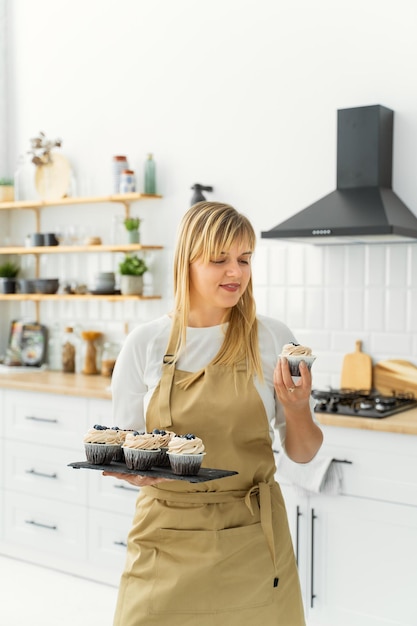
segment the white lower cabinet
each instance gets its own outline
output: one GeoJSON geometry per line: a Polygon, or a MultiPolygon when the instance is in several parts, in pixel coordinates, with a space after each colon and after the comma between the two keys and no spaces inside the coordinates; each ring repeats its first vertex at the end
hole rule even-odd
{"type": "Polygon", "coordinates": [[[415,597],[417,586],[417,514],[414,465],[416,460],[417,439],[401,435],[363,432],[346,433],[344,429],[333,428],[330,438],[332,442],[324,447],[322,453],[341,459],[355,458],[351,464],[341,464],[344,478],[341,495],[309,494],[290,484],[280,483],[286,504],[291,533],[298,564],[308,626],[417,626],[417,603],[415,597]],[[371,470],[365,454],[375,452],[376,447],[381,450],[371,470]],[[390,478],[385,466],[395,463],[390,478]],[[366,490],[366,476],[372,477],[366,490]],[[392,489],[396,482],[402,483],[398,489],[392,489]],[[378,489],[370,488],[373,482],[377,483],[378,489]],[[384,472],[378,471],[382,461],[384,472]]]}
{"type": "Polygon", "coordinates": [[[118,585],[125,561],[127,536],[131,523],[139,490],[122,481],[102,476],[101,471],[68,468],[70,462],[84,460],[83,437],[87,429],[97,423],[111,425],[111,402],[106,400],[61,396],[54,394],[1,390],[2,416],[0,444],[1,453],[0,464],[0,553],[6,554],[110,584],[118,585]]]}

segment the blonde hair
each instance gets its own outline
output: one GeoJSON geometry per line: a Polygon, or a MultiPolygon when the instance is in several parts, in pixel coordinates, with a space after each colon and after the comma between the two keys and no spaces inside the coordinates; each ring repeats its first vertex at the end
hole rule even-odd
{"type": "MultiPolygon", "coordinates": [[[[174,260],[174,292],[175,298],[174,311],[179,331],[172,362],[176,362],[185,346],[190,304],[190,264],[199,259],[206,262],[226,251],[236,242],[246,243],[253,252],[257,238],[249,219],[237,212],[231,205],[215,202],[202,201],[192,206],[183,217],[179,228],[174,260]]],[[[237,304],[224,314],[229,322],[221,348],[210,364],[217,364],[231,366],[235,369],[238,362],[245,359],[248,377],[256,374],[263,381],[263,376],[258,344],[258,334],[255,303],[253,295],[252,278],[250,278],[247,288],[237,304]]],[[[182,385],[185,389],[202,374],[200,370],[186,378],[182,385]]]]}

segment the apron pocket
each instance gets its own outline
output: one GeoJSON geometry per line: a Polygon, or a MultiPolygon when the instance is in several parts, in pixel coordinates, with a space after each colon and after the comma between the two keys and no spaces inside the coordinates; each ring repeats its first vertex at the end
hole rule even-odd
{"type": "Polygon", "coordinates": [[[158,530],[158,544],[156,568],[156,575],[151,594],[151,613],[162,614],[182,613],[187,614],[228,611],[262,606],[272,602],[274,570],[269,550],[260,523],[253,525],[216,531],[199,531],[162,529],[158,530]]]}

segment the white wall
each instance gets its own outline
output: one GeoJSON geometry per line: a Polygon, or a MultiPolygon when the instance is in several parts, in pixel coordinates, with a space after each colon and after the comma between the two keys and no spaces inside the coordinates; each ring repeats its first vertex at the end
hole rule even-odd
{"type": "MultiPolygon", "coordinates": [[[[143,242],[166,245],[154,277],[155,285],[166,296],[170,296],[169,265],[175,229],[191,198],[190,187],[195,181],[215,186],[210,198],[230,202],[251,218],[257,231],[267,230],[336,187],[336,109],[379,103],[395,110],[393,187],[406,204],[416,213],[415,164],[417,160],[417,88],[415,78],[417,4],[412,0],[296,0],[146,0],[9,0],[9,89],[10,167],[38,130],[63,138],[63,149],[77,175],[80,193],[106,194],[111,188],[111,156],[118,153],[127,154],[141,181],[145,153],[153,150],[158,168],[158,189],[165,199],[155,204],[134,207],[144,219],[143,242]]],[[[259,311],[283,318],[320,355],[314,367],[317,384],[337,384],[343,353],[353,351],[354,339],[364,339],[364,349],[376,358],[395,357],[414,359],[417,347],[417,328],[413,318],[417,268],[416,245],[320,249],[260,240],[255,272],[259,311]]],[[[117,306],[110,309],[98,303],[58,307],[58,314],[68,319],[79,315],[85,323],[99,323],[115,332],[125,318],[134,323],[167,309],[169,299],[159,304],[117,306]]],[[[51,223],[79,221],[93,226],[99,222],[103,237],[110,236],[112,206],[44,216],[51,223]]],[[[16,239],[34,227],[30,215],[15,220],[11,232],[16,239]]],[[[53,304],[42,310],[46,321],[57,316],[53,304]]]]}

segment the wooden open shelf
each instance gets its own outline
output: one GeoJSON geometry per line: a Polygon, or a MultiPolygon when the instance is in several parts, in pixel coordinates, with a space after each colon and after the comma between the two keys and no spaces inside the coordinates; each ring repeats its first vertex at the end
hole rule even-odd
{"type": "Polygon", "coordinates": [[[18,293],[13,294],[0,294],[0,300],[11,301],[29,301],[40,302],[49,300],[50,301],[57,301],[94,300],[119,301],[124,301],[129,300],[133,301],[142,300],[150,300],[161,299],[161,295],[128,295],[112,294],[98,295],[89,293],[83,294],[40,294],[34,293],[30,294],[18,293]]]}
{"type": "Polygon", "coordinates": [[[130,203],[142,200],[163,198],[157,194],[146,194],[135,192],[130,193],[101,196],[67,197],[52,201],[30,200],[23,201],[5,202],[0,203],[0,210],[19,209],[39,209],[49,207],[69,205],[95,203],[130,203]]]}
{"type": "MultiPolygon", "coordinates": [[[[146,194],[134,192],[122,194],[116,194],[101,196],[77,197],[68,197],[52,201],[30,200],[24,201],[0,202],[0,210],[34,210],[36,219],[36,231],[40,232],[41,214],[42,210],[49,207],[57,207],[98,203],[118,203],[124,205],[125,217],[129,217],[131,204],[140,201],[158,199],[163,197],[158,194],[146,194]]],[[[121,252],[148,251],[163,249],[163,246],[134,244],[107,245],[100,244],[98,245],[69,245],[47,246],[6,246],[0,247],[0,255],[35,255],[36,261],[35,275],[39,277],[39,256],[45,254],[63,254],[121,252]]],[[[127,296],[118,294],[32,294],[17,293],[13,294],[0,294],[0,301],[10,302],[15,301],[30,301],[35,303],[36,311],[36,318],[39,322],[39,308],[42,302],[49,301],[108,301],[113,302],[151,300],[161,299],[161,295],[131,295],[127,296]]]]}
{"type": "Polygon", "coordinates": [[[28,254],[55,254],[78,253],[128,252],[139,251],[163,250],[163,246],[134,244],[106,245],[68,245],[29,247],[16,246],[0,247],[0,254],[4,255],[17,254],[21,255],[28,254]]]}

